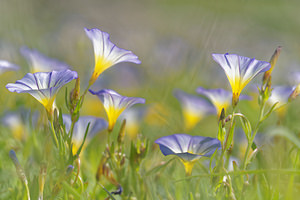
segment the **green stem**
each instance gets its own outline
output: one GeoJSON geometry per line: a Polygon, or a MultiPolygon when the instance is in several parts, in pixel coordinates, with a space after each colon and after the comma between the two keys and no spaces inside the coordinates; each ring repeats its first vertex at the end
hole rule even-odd
{"type": "Polygon", "coordinates": [[[30,200],[30,194],[28,186],[28,183],[26,182],[24,183],[27,195],[27,199],[30,200]]]}
{"type": "Polygon", "coordinates": [[[250,151],[251,148],[255,137],[258,131],[263,120],[264,115],[265,101],[263,101],[260,106],[259,119],[252,134],[252,135],[248,141],[248,143],[246,151],[244,156],[243,165],[242,164],[243,168],[241,169],[245,170],[247,166],[247,162],[250,151]]]}
{"type": "Polygon", "coordinates": [[[234,107],[232,113],[232,117],[231,121],[230,126],[227,132],[225,142],[223,148],[223,152],[227,151],[226,150],[226,148],[228,141],[231,130],[233,128],[233,124],[235,115],[234,116],[236,107],[234,107]]]}
{"type": "Polygon", "coordinates": [[[93,189],[92,196],[93,197],[95,198],[97,186],[98,186],[97,182],[97,180],[93,189]]]}
{"type": "Polygon", "coordinates": [[[111,131],[108,131],[107,138],[107,145],[110,145],[110,139],[111,131]]]}
{"type": "Polygon", "coordinates": [[[53,120],[50,121],[51,126],[51,130],[55,143],[58,148],[59,148],[59,145],[57,137],[55,131],[53,123],[53,120]]]}
{"type": "Polygon", "coordinates": [[[234,120],[235,114],[234,116],[236,107],[236,105],[233,109],[232,113],[232,117],[230,125],[228,130],[226,134],[225,142],[223,144],[222,151],[220,159],[220,161],[218,162],[222,162],[217,164],[220,166],[223,166],[224,168],[224,156],[226,152],[226,148],[230,134],[231,130],[233,127],[234,120]]]}
{"type": "MultiPolygon", "coordinates": [[[[70,135],[69,140],[69,147],[71,147],[72,140],[74,127],[76,122],[77,121],[74,122],[73,120],[72,122],[69,134],[70,135]]],[[[72,152],[72,149],[71,150],[72,152]]]]}

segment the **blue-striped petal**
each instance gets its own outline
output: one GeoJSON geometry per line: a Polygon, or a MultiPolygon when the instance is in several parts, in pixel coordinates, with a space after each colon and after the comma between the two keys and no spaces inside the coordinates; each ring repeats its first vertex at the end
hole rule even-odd
{"type": "Polygon", "coordinates": [[[92,83],[97,79],[100,74],[108,68],[118,63],[125,62],[131,62],[136,64],[140,64],[141,62],[136,55],[129,51],[118,47],[110,41],[109,34],[100,30],[95,28],[91,29],[89,29],[85,28],[85,31],[90,40],[92,41],[94,49],[95,59],[95,66],[93,74],[91,80],[92,83]]]}
{"type": "Polygon", "coordinates": [[[92,94],[97,96],[101,101],[103,104],[108,117],[109,125],[108,130],[111,132],[119,116],[125,109],[129,108],[135,104],[139,103],[143,104],[145,103],[145,99],[136,97],[129,97],[123,96],[112,90],[108,89],[105,89],[101,90],[96,92],[96,91],[89,90],[92,94]]]}

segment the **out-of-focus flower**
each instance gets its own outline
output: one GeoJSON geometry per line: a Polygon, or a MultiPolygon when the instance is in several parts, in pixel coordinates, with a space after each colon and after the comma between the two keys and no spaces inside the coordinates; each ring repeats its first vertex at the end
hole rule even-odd
{"type": "Polygon", "coordinates": [[[121,116],[122,119],[126,119],[126,134],[128,134],[131,139],[135,139],[139,132],[139,128],[141,123],[145,117],[147,111],[145,107],[139,107],[137,108],[133,108],[129,110],[126,110],[121,116]]]}
{"type": "Polygon", "coordinates": [[[24,123],[19,113],[12,112],[10,113],[5,114],[1,120],[2,123],[10,129],[14,137],[19,140],[23,139],[26,134],[25,124],[24,123]]]}
{"type": "Polygon", "coordinates": [[[233,94],[232,103],[235,107],[238,102],[240,94],[244,87],[257,75],[262,72],[269,70],[271,66],[270,63],[263,61],[256,60],[255,58],[251,58],[240,56],[236,54],[231,54],[225,53],[227,54],[212,54],[213,59],[222,67],[230,83],[232,90],[232,96],[233,94]]]}
{"type": "Polygon", "coordinates": [[[150,125],[153,126],[163,126],[167,124],[168,123],[167,120],[170,116],[171,114],[170,110],[164,105],[161,103],[153,103],[155,104],[150,104],[147,109],[145,115],[145,122],[150,125]]]}
{"type": "Polygon", "coordinates": [[[48,114],[52,114],[53,110],[54,101],[59,89],[67,83],[78,77],[77,72],[68,70],[61,70],[63,71],[42,72],[38,72],[33,74],[29,73],[25,75],[22,79],[17,81],[14,83],[10,83],[5,86],[11,92],[24,93],[28,93],[38,100],[46,109],[48,114]]]}
{"type": "Polygon", "coordinates": [[[58,71],[68,69],[71,67],[65,63],[62,62],[52,58],[50,58],[44,55],[38,51],[34,49],[30,49],[26,47],[22,47],[20,50],[20,51],[23,56],[27,61],[29,64],[32,73],[39,72],[45,72],[58,71]]]}
{"type": "Polygon", "coordinates": [[[300,83],[300,71],[299,71],[293,70],[295,71],[290,72],[288,78],[289,76],[289,83],[293,85],[296,85],[300,83]]]}
{"type": "Polygon", "coordinates": [[[138,64],[142,63],[141,62],[136,55],[132,53],[132,52],[118,47],[110,41],[109,34],[100,30],[95,28],[91,29],[89,29],[85,28],[85,32],[92,42],[94,47],[95,61],[95,66],[94,71],[90,80],[90,85],[92,85],[101,73],[107,69],[108,68],[118,63],[125,62],[130,62],[138,64]]]}
{"type": "MultiPolygon", "coordinates": [[[[216,108],[217,110],[218,117],[220,116],[222,109],[226,110],[231,104],[232,100],[232,93],[226,90],[222,89],[206,89],[202,87],[198,87],[196,91],[198,94],[206,96],[212,103],[216,108]]],[[[251,99],[250,97],[245,95],[241,95],[241,99],[251,99]]]]}
{"type": "Polygon", "coordinates": [[[175,97],[180,101],[182,108],[185,127],[188,130],[192,129],[203,117],[209,114],[215,114],[216,110],[214,106],[204,99],[200,97],[193,95],[191,95],[177,89],[174,93],[175,97]]]}
{"type": "MultiPolygon", "coordinates": [[[[87,135],[87,140],[85,143],[93,137],[98,133],[108,127],[108,124],[104,119],[91,116],[81,116],[75,124],[73,130],[73,135],[72,140],[73,144],[74,152],[76,151],[83,141],[86,130],[89,122],[90,124],[87,135]]],[[[71,127],[72,121],[70,115],[63,115],[63,121],[67,132],[69,132],[71,127]]]]}
{"type": "Polygon", "coordinates": [[[210,157],[216,150],[221,148],[221,144],[219,140],[214,138],[198,136],[193,136],[185,134],[172,134],[174,135],[166,136],[162,137],[156,140],[155,143],[159,144],[161,152],[166,156],[169,155],[174,155],[178,156],[185,166],[186,174],[190,175],[193,167],[196,161],[202,157],[210,157]]]}
{"type": "Polygon", "coordinates": [[[108,118],[109,125],[108,126],[108,131],[111,132],[120,114],[126,109],[134,105],[135,104],[140,103],[144,104],[146,99],[134,97],[129,97],[123,96],[112,90],[108,89],[104,89],[97,92],[96,91],[88,90],[94,95],[98,95],[96,96],[100,99],[104,106],[104,108],[107,114],[108,118]]]}
{"type": "Polygon", "coordinates": [[[276,103],[275,111],[279,114],[280,117],[283,117],[286,111],[286,107],[285,105],[291,100],[295,98],[299,95],[298,88],[298,86],[274,86],[272,90],[271,94],[267,101],[267,103],[271,106],[272,106],[276,103]]]}
{"type": "Polygon", "coordinates": [[[9,62],[5,60],[0,60],[0,74],[2,74],[7,71],[14,71],[19,70],[20,67],[17,65],[9,62]]]}

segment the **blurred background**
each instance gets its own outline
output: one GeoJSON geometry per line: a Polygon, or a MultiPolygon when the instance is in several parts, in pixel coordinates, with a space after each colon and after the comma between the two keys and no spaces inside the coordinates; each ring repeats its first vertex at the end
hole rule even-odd
{"type": "MultiPolygon", "coordinates": [[[[196,95],[195,89],[200,86],[207,88],[222,88],[230,90],[230,86],[224,72],[211,57],[211,53],[233,53],[261,60],[268,61],[276,48],[282,45],[282,51],[273,74],[272,84],[277,85],[291,85],[295,84],[292,74],[300,70],[300,15],[299,11],[300,1],[266,0],[228,0],[224,1],[212,0],[191,0],[187,1],[177,0],[155,0],[149,1],[125,0],[63,0],[0,0],[0,59],[7,60],[21,66],[21,70],[14,72],[8,72],[1,76],[0,83],[1,90],[0,101],[0,113],[17,110],[24,106],[33,109],[43,110],[42,106],[29,95],[22,95],[8,92],[5,88],[6,84],[20,79],[28,72],[30,67],[20,53],[20,48],[24,46],[35,49],[50,57],[65,62],[78,72],[81,79],[81,87],[85,89],[94,67],[94,53],[92,44],[84,32],[84,28],[97,28],[110,34],[111,41],[119,47],[133,51],[142,61],[141,66],[130,63],[120,63],[105,71],[91,88],[97,90],[107,88],[115,90],[123,95],[141,97],[146,98],[146,106],[136,106],[137,113],[127,113],[131,119],[139,121],[139,127],[131,127],[133,132],[142,134],[151,140],[151,144],[156,150],[151,153],[155,159],[147,160],[147,167],[157,165],[163,158],[157,146],[153,145],[153,140],[165,135],[184,132],[195,135],[216,137],[218,127],[216,123],[216,116],[210,116],[204,119],[192,130],[188,132],[184,130],[180,104],[173,93],[176,88],[196,95]]],[[[88,94],[81,115],[92,115],[107,118],[98,98],[88,94]]],[[[296,132],[300,132],[299,117],[299,98],[289,108],[289,114],[285,117],[284,124],[296,132]]],[[[249,117],[252,122],[256,122],[257,96],[253,96],[253,102],[241,102],[238,107],[249,117]]],[[[284,160],[287,156],[282,152],[278,152],[267,158],[273,161],[269,165],[274,168],[282,166],[278,160],[284,160]]],[[[93,152],[91,148],[86,148],[92,155],[87,159],[95,169],[100,159],[88,159],[98,157],[98,151],[93,152]]],[[[64,103],[64,89],[61,89],[56,104],[62,106],[63,112],[67,112],[64,103]]],[[[256,87],[249,85],[243,90],[243,94],[250,94],[257,91],[256,87]]],[[[278,120],[277,115],[272,115],[265,125],[272,124],[278,120]]],[[[15,144],[6,144],[5,140],[0,142],[6,145],[4,156],[15,144]]],[[[91,146],[103,150],[104,146],[98,147],[98,142],[93,142],[91,146]]],[[[262,76],[258,76],[253,82],[261,83],[262,76]]],[[[276,147],[272,146],[269,150],[270,155],[276,147]]],[[[176,192],[176,186],[169,187],[176,192]]],[[[70,90],[74,83],[67,86],[70,90]]],[[[246,145],[240,141],[240,146],[246,145]]],[[[168,174],[162,178],[168,179],[168,174]]]]}
{"type": "MultiPolygon", "coordinates": [[[[122,63],[105,71],[99,78],[93,89],[99,89],[108,88],[113,89],[126,96],[138,96],[146,98],[148,106],[154,104],[161,109],[157,114],[172,125],[166,129],[167,135],[180,130],[181,123],[172,124],[171,120],[180,121],[181,119],[178,101],[173,97],[173,90],[177,88],[194,94],[198,86],[209,88],[219,88],[230,89],[227,79],[223,71],[211,57],[211,53],[233,53],[262,60],[268,61],[277,46],[282,46],[282,52],[277,65],[274,71],[273,84],[293,84],[291,80],[291,73],[299,70],[300,50],[299,38],[300,32],[299,1],[288,2],[277,0],[261,1],[257,0],[249,1],[234,0],[222,1],[206,1],[202,0],[188,1],[171,0],[143,1],[116,1],[90,0],[82,1],[78,0],[66,1],[54,0],[50,1],[40,0],[1,0],[0,5],[0,59],[6,59],[21,66],[22,70],[18,72],[9,72],[5,75],[14,75],[15,79],[2,77],[1,86],[20,78],[28,71],[28,65],[19,52],[20,47],[25,46],[36,49],[47,56],[60,60],[66,63],[79,73],[82,81],[82,88],[86,85],[93,69],[94,59],[92,43],[85,34],[84,27],[91,28],[97,28],[110,34],[112,42],[123,48],[133,51],[142,61],[141,65],[122,63]],[[163,111],[173,110],[172,118],[165,116],[163,111]]],[[[86,113],[97,115],[102,114],[102,107],[98,105],[91,108],[86,107],[86,113]]],[[[90,95],[93,102],[98,100],[90,95]]],[[[8,95],[8,91],[4,90],[3,94],[8,95]]],[[[244,93],[251,88],[247,86],[244,93]]],[[[260,77],[255,80],[260,81],[260,77]]]]}

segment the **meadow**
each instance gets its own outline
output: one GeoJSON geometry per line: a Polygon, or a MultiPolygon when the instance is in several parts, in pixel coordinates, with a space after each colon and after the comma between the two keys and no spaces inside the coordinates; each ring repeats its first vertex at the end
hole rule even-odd
{"type": "Polygon", "coordinates": [[[83,1],[5,0],[0,2],[0,92],[0,199],[113,199],[144,200],[260,199],[297,199],[300,194],[300,150],[299,101],[300,87],[299,2],[295,1],[287,2],[277,0],[255,1],[232,0],[224,1],[180,1],[176,0],[150,1],[103,1],[91,0],[83,1]]]}

